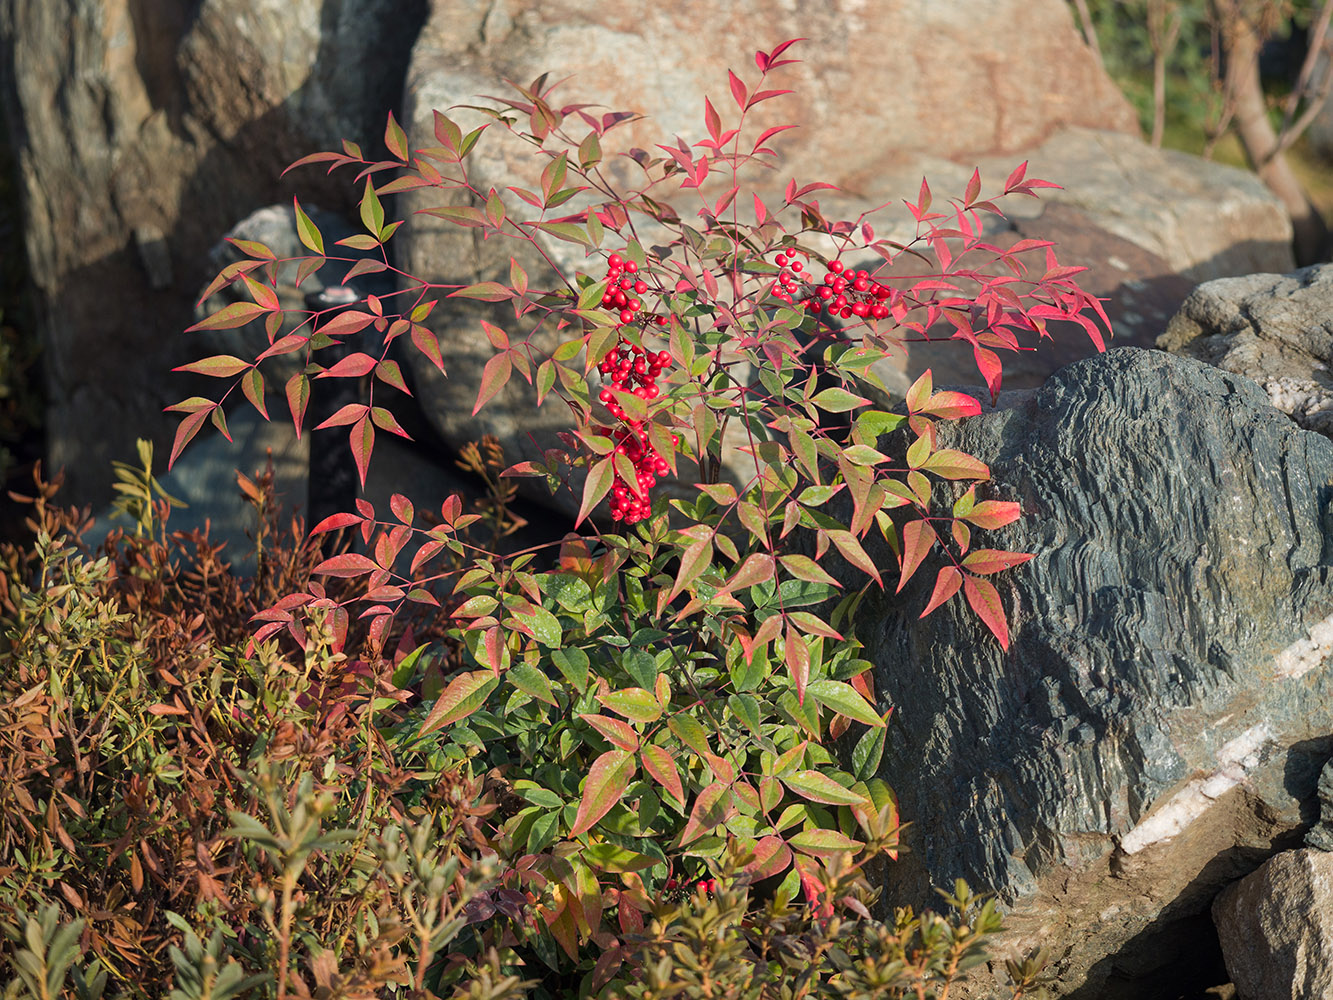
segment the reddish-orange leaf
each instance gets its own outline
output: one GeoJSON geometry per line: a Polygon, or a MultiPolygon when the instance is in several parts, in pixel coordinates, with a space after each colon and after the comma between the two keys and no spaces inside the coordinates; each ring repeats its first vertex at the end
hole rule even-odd
{"type": "Polygon", "coordinates": [[[366,353],[355,352],[341,359],[330,368],[318,374],[315,378],[323,378],[362,377],[376,368],[377,361],[366,353]]]}
{"type": "Polygon", "coordinates": [[[340,512],[327,516],[308,532],[310,536],[359,524],[364,519],[356,514],[344,512],[340,512]]]}
{"type": "Polygon", "coordinates": [[[945,566],[939,570],[933,592],[927,605],[919,617],[924,618],[954,595],[962,584],[964,575],[954,566],[945,566]]]}
{"type": "Polygon", "coordinates": [[[369,557],[356,553],[344,553],[325,560],[318,564],[312,572],[316,574],[326,575],[344,578],[353,578],[375,570],[379,567],[369,557]]]}
{"type": "Polygon", "coordinates": [[[210,415],[212,409],[200,409],[184,417],[178,426],[173,443],[171,454],[169,458],[168,466],[169,470],[183,449],[198,432],[203,423],[210,415]]]}
{"type": "Polygon", "coordinates": [[[996,501],[983,501],[974,505],[968,513],[962,516],[963,519],[978,527],[985,529],[997,529],[1021,517],[1021,506],[1018,502],[996,501]]]}
{"type": "Polygon", "coordinates": [[[1002,378],[1002,364],[999,357],[992,351],[977,345],[974,349],[974,357],[980,373],[983,377],[991,394],[993,404],[1000,391],[1002,378]]]}
{"type": "Polygon", "coordinates": [[[667,599],[667,604],[691,583],[706,571],[711,563],[713,544],[710,537],[690,544],[681,555],[679,571],[667,599]]]}
{"type": "Polygon", "coordinates": [[[878,569],[855,536],[851,532],[843,530],[829,530],[828,536],[844,558],[882,585],[882,581],[878,569]]]}
{"type": "Polygon", "coordinates": [[[591,764],[582,797],[570,833],[570,837],[579,836],[593,827],[619,800],[636,770],[634,755],[625,750],[617,748],[606,751],[591,764]]]}
{"type": "Polygon", "coordinates": [[[494,356],[485,365],[480,383],[477,399],[472,412],[474,416],[487,402],[493,398],[508,381],[512,372],[512,366],[509,352],[505,351],[494,356]]]}
{"type": "Polygon", "coordinates": [[[1004,650],[1008,650],[1009,640],[1008,626],[998,592],[990,582],[968,574],[963,581],[964,594],[969,604],[987,627],[995,636],[1004,650]]]}
{"type": "Polygon", "coordinates": [[[361,486],[364,490],[367,473],[374,442],[374,427],[368,416],[363,416],[353,427],[349,436],[350,445],[357,468],[361,486]]]}
{"type": "Polygon", "coordinates": [[[683,806],[685,805],[685,795],[679,773],[674,760],[668,751],[654,744],[644,744],[640,751],[641,760],[645,771],[650,775],[674,798],[683,806]]]}
{"type": "Polygon", "coordinates": [[[917,412],[947,420],[953,420],[980,414],[981,410],[980,403],[974,398],[964,393],[953,391],[941,391],[933,395],[927,403],[917,412]]]}
{"type": "Polygon", "coordinates": [[[437,336],[428,328],[414,321],[411,325],[411,338],[417,349],[431,361],[441,373],[445,372],[437,336]]]}
{"type": "Polygon", "coordinates": [[[697,797],[684,830],[682,831],[678,846],[682,847],[706,833],[725,821],[731,809],[728,786],[719,781],[711,784],[703,789],[697,797]]]}
{"type": "Polygon", "coordinates": [[[609,492],[614,480],[613,456],[609,456],[592,465],[585,482],[581,505],[576,521],[575,526],[581,523],[609,492]]]}
{"type": "Polygon", "coordinates": [[[807,556],[801,555],[784,555],[777,558],[781,565],[795,578],[807,582],[820,583],[839,586],[836,580],[819,566],[814,560],[807,556]]]}
{"type": "Polygon", "coordinates": [[[633,752],[639,748],[639,737],[636,731],[627,723],[618,719],[594,713],[580,713],[579,717],[589,724],[611,743],[616,746],[627,751],[633,752]]]}
{"type": "Polygon", "coordinates": [[[746,87],[733,71],[728,70],[728,73],[731,92],[735,101],[740,109],[744,110],[746,105],[747,92],[746,87]]]}
{"type": "Polygon", "coordinates": [[[978,549],[966,556],[961,563],[969,572],[985,575],[1000,572],[1031,560],[1034,556],[1029,553],[1019,553],[990,549],[978,549]]]}
{"type": "Polygon", "coordinates": [[[907,523],[902,529],[903,547],[900,579],[896,592],[900,592],[914,573],[937,540],[935,529],[925,520],[914,520],[907,523]]]}
{"type": "Polygon", "coordinates": [[[330,318],[319,326],[319,332],[331,337],[351,335],[360,331],[375,321],[376,317],[372,313],[355,310],[349,310],[340,313],[330,318]]]}
{"type": "Polygon", "coordinates": [[[365,419],[370,408],[365,404],[359,403],[350,403],[343,406],[331,416],[317,426],[316,430],[324,429],[329,427],[353,424],[360,420],[365,419]]]}
{"type": "Polygon", "coordinates": [[[309,341],[309,337],[298,334],[290,334],[279,339],[256,358],[256,362],[263,361],[270,357],[292,353],[305,347],[309,341]]]}
{"type": "Polygon", "coordinates": [[[922,410],[927,404],[933,390],[932,373],[930,369],[926,369],[910,387],[905,396],[905,403],[909,413],[916,413],[922,410]]]}
{"type": "Polygon", "coordinates": [[[767,553],[752,553],[735,573],[727,582],[724,590],[729,592],[742,589],[772,580],[775,570],[775,562],[772,556],[767,553]]]}
{"type": "Polygon", "coordinates": [[[781,873],[787,869],[791,862],[792,856],[790,849],[781,837],[774,835],[769,835],[759,839],[755,845],[753,860],[745,866],[744,871],[754,879],[765,879],[781,873]]]}

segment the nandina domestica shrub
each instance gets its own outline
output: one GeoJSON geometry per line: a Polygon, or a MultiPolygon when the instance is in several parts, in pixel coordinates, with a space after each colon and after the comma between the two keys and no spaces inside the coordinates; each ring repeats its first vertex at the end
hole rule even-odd
{"type": "MultiPolygon", "coordinates": [[[[390,115],[384,138],[391,158],[372,162],[353,143],[297,161],[357,168],[365,233],[339,242],[380,259],[350,261],[346,281],[368,271],[397,271],[400,288],[283,332],[274,254],[262,244],[233,241],[249,258],[227,266],[204,294],[240,281],[254,300],[227,306],[190,329],[232,329],[264,316],[270,344],[254,361],[218,354],[183,368],[235,382],[222,399],[185,399],[172,462],[209,418],[226,434],[223,402],[235,387],[267,419],[265,360],[299,352],[307,364],[283,389],[298,434],[312,393],[323,379],[369,379],[369,399],[345,405],[315,429],[345,426],[363,485],[378,431],[406,434],[380,396],[409,390],[394,354],[407,343],[443,372],[449,360],[427,320],[452,299],[494,304],[481,327],[495,350],[476,387],[478,411],[517,375],[542,403],[566,407],[571,429],[537,461],[507,470],[577,492],[579,514],[549,566],[531,549],[505,556],[471,548],[459,534],[471,521],[456,496],[429,513],[398,492],[384,518],[366,501],[315,526],[313,533],[355,528],[364,549],[327,558],[318,569],[329,577],[366,580],[356,600],[336,600],[314,585],[259,614],[255,643],[306,642],[311,615],[331,621],[336,643],[355,612],[379,638],[406,606],[445,619],[464,660],[434,697],[386,733],[391,740],[502,781],[510,792],[490,831],[503,890],[523,894],[528,906],[501,939],[507,962],[544,964],[559,984],[577,975],[590,990],[625,981],[649,916],[671,885],[710,877],[729,850],[743,856],[742,880],[770,880],[779,905],[802,898],[822,920],[865,905],[830,891],[829,865],[894,853],[898,820],[893,793],[879,774],[887,717],[849,624],[856,601],[819,562],[831,550],[866,576],[865,587],[886,582],[861,542],[873,529],[893,548],[898,591],[935,549],[945,556],[923,616],[959,594],[1006,649],[1009,626],[991,577],[1030,556],[973,545],[972,531],[998,528],[1020,516],[1017,504],[982,495],[989,472],[975,457],[936,445],[936,423],[979,413],[971,396],[934,390],[927,371],[892,412],[872,404],[884,392],[873,366],[906,340],[948,336],[969,348],[992,395],[1001,388],[1001,351],[1020,349],[1019,333],[1049,336],[1048,322],[1083,328],[1100,350],[1105,316],[1045,241],[1025,240],[1004,251],[984,241],[980,216],[999,212],[974,173],[962,197],[936,213],[925,181],[909,207],[917,233],[904,243],[877,236],[869,216],[830,221],[815,197],[832,185],[791,181],[779,195],[740,190],[748,172],[777,158],[769,143],[786,125],[746,138],[753,107],[787,92],[766,87],[793,41],[756,55],[757,83],[728,74],[735,126],[705,101],[705,137],[622,154],[640,183],[621,187],[602,147],[632,115],[557,102],[544,76],[483,113],[491,120],[469,131],[437,110],[433,145],[415,149],[390,115]],[[511,240],[544,269],[531,275],[515,254],[502,271],[470,284],[438,284],[393,269],[387,246],[403,222],[385,220],[384,195],[433,188],[447,202],[420,211],[489,240],[511,240]],[[493,127],[530,144],[538,180],[496,188],[474,178],[468,159],[493,127]],[[880,449],[882,436],[901,427],[911,441],[900,461],[880,449]],[[854,727],[862,729],[844,762],[827,747],[854,727]],[[889,279],[888,265],[914,258],[921,273],[889,279]],[[562,266],[557,244],[575,247],[576,266],[562,266]],[[689,470],[670,498],[659,486],[689,470]],[[697,198],[691,215],[672,206],[697,198]]],[[[297,202],[298,279],[338,258],[297,202]]],[[[1001,193],[1031,195],[1050,183],[1026,177],[1025,164],[1012,171],[1001,193]]],[[[437,652],[420,650],[412,662],[424,671],[437,652]]]]}

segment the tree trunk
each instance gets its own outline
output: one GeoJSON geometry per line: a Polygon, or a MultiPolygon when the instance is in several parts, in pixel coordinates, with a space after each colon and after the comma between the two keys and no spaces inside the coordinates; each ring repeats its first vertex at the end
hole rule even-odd
{"type": "Polygon", "coordinates": [[[1321,261],[1328,235],[1327,227],[1293,172],[1284,154],[1278,150],[1278,137],[1269,119],[1259,71],[1260,37],[1251,21],[1246,18],[1237,4],[1213,0],[1214,16],[1221,32],[1226,64],[1226,93],[1234,108],[1233,126],[1251,165],[1258,175],[1282,202],[1292,219],[1294,252],[1300,266],[1321,261]]]}

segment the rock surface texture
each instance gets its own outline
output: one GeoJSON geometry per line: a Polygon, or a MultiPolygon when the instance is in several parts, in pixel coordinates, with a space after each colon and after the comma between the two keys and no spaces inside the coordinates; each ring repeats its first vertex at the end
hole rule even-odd
{"type": "Polygon", "coordinates": [[[1198,287],[1186,300],[1156,344],[1159,348],[1192,357],[1254,380],[1266,392],[1273,405],[1305,428],[1333,437],[1333,283],[1333,265],[1318,265],[1287,274],[1258,274],[1210,281],[1198,287]]]}
{"type": "Polygon", "coordinates": [[[1333,996],[1333,854],[1307,848],[1277,854],[1249,876],[1222,892],[1211,908],[1228,968],[1241,1000],[1331,1000],[1333,996]]]}
{"type": "Polygon", "coordinates": [[[0,105],[19,163],[26,243],[46,366],[48,466],[67,470],[67,502],[102,501],[110,495],[110,459],[133,459],[135,437],[151,432],[164,453],[176,420],[160,411],[182,397],[168,370],[197,356],[181,330],[190,323],[194,297],[205,280],[208,250],[239,218],[298,191],[306,199],[345,209],[358,196],[344,180],[310,170],[296,182],[278,178],[285,166],[303,153],[334,146],[343,137],[366,140],[382,134],[385,112],[401,102],[404,65],[427,0],[14,0],[0,5],[0,105]]]}
{"type": "Polygon", "coordinates": [[[1123,349],[1068,366],[1035,391],[1002,395],[999,408],[941,431],[941,440],[989,463],[995,484],[989,495],[1020,501],[1026,517],[977,544],[1035,553],[1033,561],[998,579],[1013,631],[1006,655],[959,598],[920,621],[936,572],[925,565],[898,599],[872,593],[858,611],[856,632],[876,665],[877,692],[894,711],[882,773],[900,794],[910,852],[886,870],[889,901],[919,902],[958,875],[997,891],[1012,913],[1008,951],[1050,946],[1059,992],[1083,998],[1149,995],[1141,984],[1197,974],[1188,967],[1199,948],[1184,949],[1217,890],[1251,870],[1299,827],[1333,740],[1333,683],[1327,658],[1333,647],[1333,533],[1327,517],[1333,481],[1333,442],[1295,427],[1250,380],[1163,352],[1123,349]]]}

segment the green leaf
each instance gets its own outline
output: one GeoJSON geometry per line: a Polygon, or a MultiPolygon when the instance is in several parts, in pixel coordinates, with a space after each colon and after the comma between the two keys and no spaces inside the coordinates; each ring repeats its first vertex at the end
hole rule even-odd
{"type": "Polygon", "coordinates": [[[698,754],[702,755],[712,753],[712,746],[704,729],[700,723],[690,715],[683,713],[679,713],[668,718],[668,726],[673,734],[683,743],[698,754]]]}
{"type": "Polygon", "coordinates": [[[581,523],[609,492],[614,481],[614,455],[609,455],[596,463],[589,471],[584,487],[581,506],[575,522],[575,526],[581,523]]]}
{"type": "Polygon", "coordinates": [[[851,759],[853,776],[862,781],[867,781],[877,775],[885,746],[887,730],[886,725],[869,730],[859,739],[852,752],[851,759]]]}
{"type": "Polygon", "coordinates": [[[367,177],[363,197],[360,203],[360,218],[370,233],[378,237],[384,225],[384,212],[372,182],[367,177]]]}
{"type": "Polygon", "coordinates": [[[429,733],[462,720],[480,708],[490,693],[499,684],[499,678],[491,670],[481,670],[461,674],[454,678],[442,692],[424,721],[418,735],[423,736],[429,733]]]}
{"type": "Polygon", "coordinates": [[[957,449],[942,449],[932,454],[925,462],[920,465],[921,469],[950,480],[968,479],[987,480],[990,476],[988,465],[957,449]]]}
{"type": "Polygon", "coordinates": [[[636,769],[634,755],[622,749],[611,749],[601,755],[591,765],[583,793],[570,834],[572,838],[587,832],[619,801],[636,769]]]}
{"type": "Polygon", "coordinates": [[[846,412],[864,406],[870,405],[870,400],[853,394],[843,389],[835,387],[831,387],[821,391],[813,397],[812,402],[826,412],[837,413],[846,412]]]}
{"type": "Polygon", "coordinates": [[[565,678],[580,694],[584,693],[587,687],[590,662],[588,655],[584,650],[577,648],[553,650],[550,655],[552,660],[565,678]]]}
{"type": "Polygon", "coordinates": [[[728,699],[728,707],[736,717],[755,737],[762,737],[761,721],[758,702],[754,697],[747,694],[733,694],[728,699]]]}
{"type": "Polygon", "coordinates": [[[623,721],[606,716],[592,713],[580,713],[579,717],[590,725],[605,738],[614,745],[631,752],[638,750],[640,744],[639,733],[623,721]]]}
{"type": "Polygon", "coordinates": [[[255,303],[241,301],[230,304],[218,310],[202,320],[187,328],[185,332],[230,329],[242,327],[258,317],[270,312],[262,306],[255,303]]]}
{"type": "Polygon", "coordinates": [[[505,675],[510,683],[519,690],[530,696],[553,706],[558,704],[550,684],[549,678],[539,670],[525,663],[514,663],[505,675]]]}
{"type": "Polygon", "coordinates": [[[792,792],[810,801],[826,804],[843,805],[861,805],[866,801],[863,796],[844,787],[828,776],[812,770],[805,770],[782,776],[781,781],[792,792]]]}
{"type": "Polygon", "coordinates": [[[176,367],[173,371],[181,371],[195,373],[213,377],[225,378],[233,376],[250,368],[250,364],[236,357],[229,355],[216,355],[188,364],[176,367]]]}
{"type": "Polygon", "coordinates": [[[538,606],[533,606],[530,610],[520,613],[515,613],[514,617],[532,629],[535,638],[543,645],[550,647],[557,647],[561,645],[563,634],[558,620],[550,611],[538,606]]]}
{"type": "Polygon", "coordinates": [[[856,841],[835,830],[821,829],[813,829],[801,832],[788,839],[787,843],[798,852],[816,856],[829,856],[840,853],[857,850],[864,846],[862,842],[856,841]]]}
{"type": "Polygon", "coordinates": [[[653,693],[642,688],[631,688],[597,695],[597,700],[605,707],[633,721],[645,723],[653,722],[662,715],[662,707],[653,693]]]}
{"type": "Polygon", "coordinates": [[[303,245],[321,256],[325,255],[324,246],[322,236],[318,228],[302,209],[295,197],[293,201],[297,224],[298,237],[303,245]]]}
{"type": "Polygon", "coordinates": [[[610,873],[619,873],[641,871],[659,864],[658,859],[620,846],[608,843],[597,843],[584,848],[582,854],[586,862],[594,869],[610,873]]]}
{"type": "Polygon", "coordinates": [[[855,721],[876,727],[885,726],[884,722],[867,702],[863,696],[847,683],[833,680],[815,680],[807,685],[806,691],[819,704],[855,721]]]}

